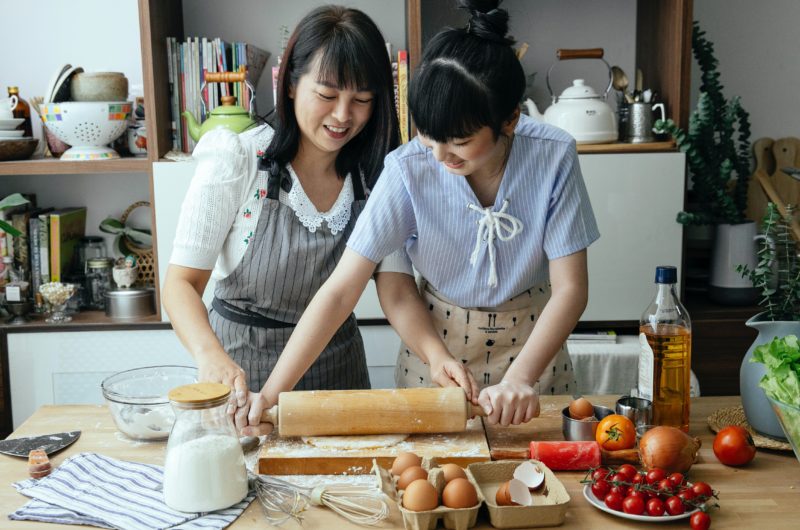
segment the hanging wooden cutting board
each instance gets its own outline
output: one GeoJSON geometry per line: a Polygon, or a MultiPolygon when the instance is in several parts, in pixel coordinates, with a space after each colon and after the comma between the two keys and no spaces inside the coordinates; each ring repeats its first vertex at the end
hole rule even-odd
{"type": "Polygon", "coordinates": [[[455,463],[464,467],[470,463],[490,461],[490,454],[481,418],[475,418],[468,421],[466,430],[462,432],[441,434],[413,434],[406,440],[390,447],[355,450],[335,450],[318,448],[305,443],[300,437],[280,437],[275,434],[268,436],[259,454],[258,467],[259,473],[273,475],[341,474],[352,475],[370,473],[373,458],[381,467],[390,468],[394,459],[400,451],[410,451],[422,457],[436,457],[440,463],[455,463]]]}
{"type": "Polygon", "coordinates": [[[776,140],[773,146],[773,152],[776,164],[776,170],[772,177],[774,185],[778,194],[782,199],[784,203],[794,205],[796,210],[800,197],[800,182],[780,170],[786,167],[796,167],[798,164],[798,157],[800,154],[800,139],[792,137],[787,137],[776,140]]]}
{"type": "MultiPolygon", "coordinates": [[[[746,217],[751,220],[760,223],[765,213],[768,200],[763,190],[756,179],[751,176],[748,185],[748,191],[746,217]]],[[[775,161],[772,149],[775,142],[772,138],[762,138],[754,142],[753,146],[753,150],[756,163],[755,171],[762,171],[767,175],[772,175],[775,170],[775,161]]]]}

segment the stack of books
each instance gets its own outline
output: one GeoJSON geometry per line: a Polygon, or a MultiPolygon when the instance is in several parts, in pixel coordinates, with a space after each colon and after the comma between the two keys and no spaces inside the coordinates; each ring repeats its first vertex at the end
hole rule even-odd
{"type": "Polygon", "coordinates": [[[205,72],[236,72],[241,65],[247,67],[247,79],[252,87],[256,87],[270,55],[269,53],[253,45],[242,42],[228,43],[218,38],[194,37],[187,38],[185,42],[178,42],[176,38],[171,37],[167,39],[167,54],[172,116],[172,142],[174,150],[190,153],[194,147],[195,143],[188,133],[185,120],[180,113],[189,110],[200,123],[206,119],[209,112],[218,106],[222,96],[232,95],[237,98],[237,104],[250,111],[251,99],[253,95],[245,83],[210,83],[203,86],[205,72]]]}

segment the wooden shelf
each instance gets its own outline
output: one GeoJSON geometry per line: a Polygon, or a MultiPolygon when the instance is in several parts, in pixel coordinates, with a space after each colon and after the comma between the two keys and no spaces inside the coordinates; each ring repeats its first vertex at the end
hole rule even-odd
{"type": "Polygon", "coordinates": [[[47,175],[70,174],[125,173],[147,173],[150,168],[150,161],[146,158],[136,158],[131,157],[109,160],[83,161],[63,161],[53,158],[0,162],[0,175],[47,175]]]}
{"type": "Polygon", "coordinates": [[[673,152],[677,150],[674,140],[669,141],[655,142],[633,144],[631,143],[622,143],[618,142],[603,144],[581,144],[577,145],[577,152],[580,154],[600,154],[623,153],[637,153],[660,152],[673,152]]]}
{"type": "Polygon", "coordinates": [[[50,324],[45,322],[45,315],[27,314],[28,323],[16,325],[11,325],[6,321],[0,324],[0,333],[27,333],[38,332],[93,331],[140,330],[171,329],[171,323],[161,321],[157,315],[138,319],[113,319],[105,315],[104,311],[95,311],[85,310],[72,315],[72,321],[61,324],[50,324]]]}

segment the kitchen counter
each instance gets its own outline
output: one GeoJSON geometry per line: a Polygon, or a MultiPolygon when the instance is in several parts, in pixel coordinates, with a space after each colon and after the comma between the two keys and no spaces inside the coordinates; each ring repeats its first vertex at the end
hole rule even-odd
{"type": "MultiPolygon", "coordinates": [[[[738,405],[739,397],[703,397],[693,399],[690,433],[702,439],[699,462],[692,467],[690,478],[707,482],[720,492],[721,509],[712,512],[712,529],[782,529],[797,528],[798,505],[800,501],[800,464],[792,453],[760,450],[752,463],[742,468],[725,467],[717,461],[712,452],[713,435],[705,420],[716,409],[738,405]]],[[[55,467],[66,458],[80,452],[91,451],[126,460],[163,464],[166,443],[145,443],[131,441],[118,432],[105,406],[43,406],[16,430],[11,437],[29,436],[80,429],[83,433],[76,443],[50,458],[55,467]]],[[[582,495],[581,472],[558,472],[557,476],[563,483],[572,498],[563,529],[614,528],[640,528],[645,525],[601,512],[589,504],[582,495]]],[[[27,478],[27,460],[0,455],[0,504],[3,516],[2,528],[51,530],[75,527],[32,522],[14,522],[4,519],[6,515],[23,505],[28,499],[14,490],[10,483],[27,478]]],[[[504,442],[533,439],[561,440],[560,410],[569,403],[569,396],[542,397],[542,417],[526,425],[508,428],[504,442]]],[[[364,528],[346,522],[326,509],[312,508],[307,514],[302,528],[312,529],[331,528],[364,528]]],[[[245,512],[230,528],[234,530],[269,529],[257,500],[245,512]]],[[[402,519],[396,506],[391,503],[391,517],[378,528],[403,528],[402,519]]],[[[605,396],[589,399],[596,404],[613,405],[614,397],[605,396]]],[[[483,511],[477,528],[491,528],[483,511]]],[[[681,521],[665,528],[688,528],[688,521],[681,521]]],[[[293,523],[287,523],[284,528],[301,528],[293,523]]]]}

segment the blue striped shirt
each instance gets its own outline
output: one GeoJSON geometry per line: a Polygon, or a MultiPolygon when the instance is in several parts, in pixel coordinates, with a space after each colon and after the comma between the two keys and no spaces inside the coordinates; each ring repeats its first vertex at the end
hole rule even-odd
{"type": "Polygon", "coordinates": [[[574,139],[564,131],[522,115],[516,128],[514,141],[492,210],[500,211],[505,201],[509,202],[506,212],[521,221],[523,231],[508,241],[494,239],[497,286],[487,285],[491,270],[488,242],[481,242],[474,267],[469,261],[476,244],[478,223],[484,215],[469,208],[469,204],[482,206],[464,177],[449,172],[417,138],[386,156],[384,169],[348,241],[348,248],[376,263],[403,246],[415,268],[440,293],[460,307],[495,307],[549,278],[548,261],[583,250],[600,236],[580,169],[574,139]]]}

